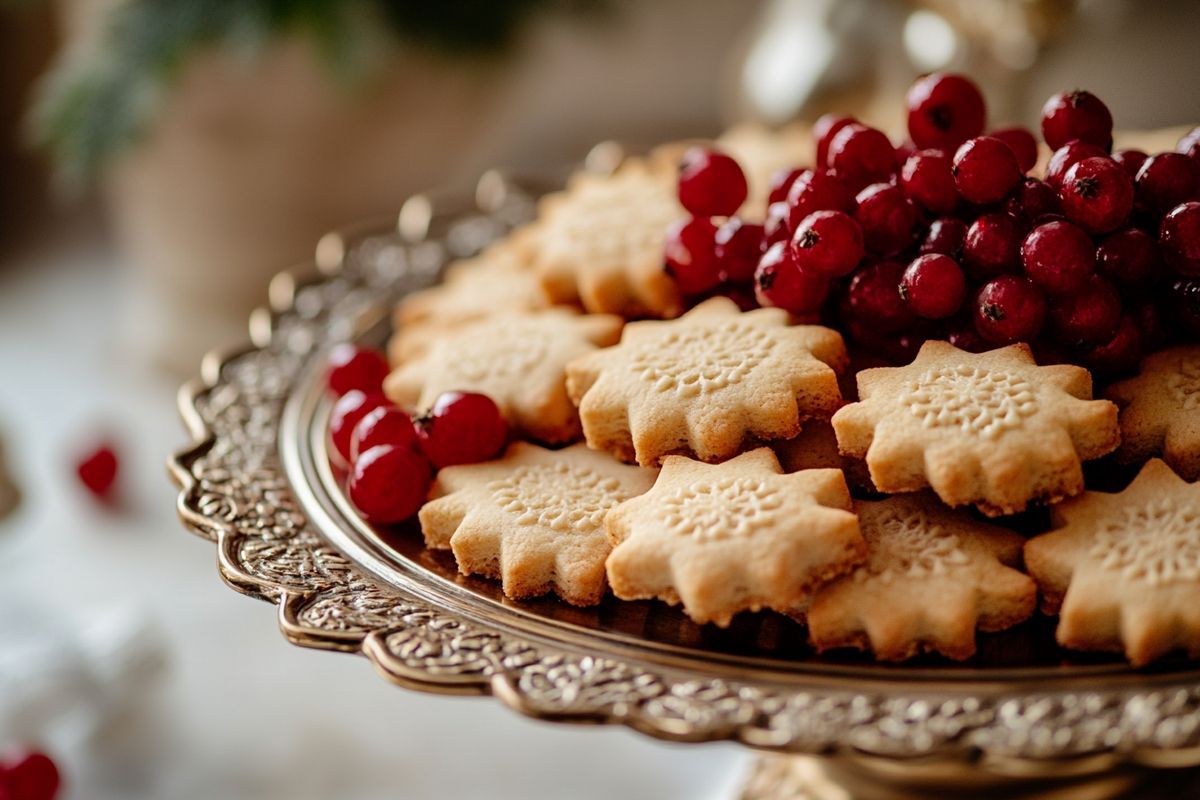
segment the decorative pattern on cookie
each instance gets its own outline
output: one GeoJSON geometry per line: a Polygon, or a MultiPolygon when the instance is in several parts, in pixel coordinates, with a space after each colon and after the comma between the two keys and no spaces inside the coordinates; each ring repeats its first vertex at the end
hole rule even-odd
{"type": "Polygon", "coordinates": [[[1077,650],[1121,650],[1134,665],[1142,666],[1174,650],[1185,650],[1193,657],[1200,656],[1200,485],[1186,483],[1161,460],[1151,459],[1125,491],[1114,493],[1089,492],[1053,508],[1053,517],[1058,529],[1030,540],[1025,547],[1026,566],[1040,586],[1046,613],[1061,613],[1056,635],[1060,645],[1077,650]]]}
{"type": "Polygon", "coordinates": [[[685,215],[675,196],[675,173],[630,158],[612,175],[577,173],[564,191],[550,195],[540,202],[538,219],[531,227],[525,242],[529,256],[546,293],[555,303],[581,305],[590,312],[617,313],[627,318],[646,317],[667,318],[677,316],[684,308],[675,281],[663,271],[663,248],[668,225],[685,215]]]}
{"type": "Polygon", "coordinates": [[[579,418],[565,388],[565,364],[617,340],[623,320],[611,315],[581,315],[565,308],[534,312],[498,314],[458,328],[434,340],[424,352],[398,366],[384,381],[384,393],[395,403],[418,412],[427,410],[441,393],[449,391],[474,391],[486,394],[494,400],[513,426],[533,439],[558,444],[579,437],[579,418]]]}
{"type": "Polygon", "coordinates": [[[715,466],[678,456],[668,457],[652,490],[610,510],[605,523],[614,548],[607,565],[609,581],[617,597],[624,599],[656,598],[678,605],[696,622],[726,626],[738,611],[768,608],[791,613],[807,601],[816,586],[855,567],[867,554],[844,480],[839,470],[811,470],[785,475],[770,448],[760,448],[715,466]]]}
{"type": "Polygon", "coordinates": [[[968,514],[947,509],[930,493],[895,496],[879,502],[855,502],[860,528],[869,548],[868,561],[850,574],[819,589],[806,613],[811,641],[818,651],[842,647],[855,647],[873,651],[877,659],[894,661],[907,659],[923,651],[934,651],[956,660],[968,659],[976,650],[976,630],[999,631],[1026,620],[1036,608],[1037,590],[1032,579],[1012,567],[1020,562],[1024,538],[1006,529],[973,520],[968,514]]]}
{"type": "Polygon", "coordinates": [[[488,463],[448,467],[440,471],[428,501],[418,514],[427,547],[453,550],[460,572],[501,579],[505,594],[513,598],[535,597],[552,591],[570,604],[582,606],[598,604],[606,589],[605,562],[610,550],[603,523],[606,512],[617,504],[650,489],[657,471],[624,465],[579,443],[556,452],[520,442],[512,444],[502,458],[488,463]]]}
{"type": "Polygon", "coordinates": [[[1037,366],[1027,345],[1015,345],[974,355],[941,341],[926,342],[913,362],[906,367],[868,369],[857,374],[860,401],[841,408],[832,420],[842,454],[865,459],[873,482],[882,493],[911,492],[930,486],[948,506],[974,505],[991,516],[1019,512],[1035,501],[1053,502],[1083,491],[1081,461],[1097,458],[1115,449],[1119,440],[1116,406],[1105,400],[1091,400],[1091,376],[1085,369],[1072,365],[1037,366]]]}
{"type": "Polygon", "coordinates": [[[1171,348],[1152,354],[1143,360],[1138,376],[1110,386],[1105,395],[1120,407],[1121,445],[1116,458],[1126,463],[1139,463],[1153,456],[1162,456],[1168,464],[1186,480],[1193,481],[1200,477],[1200,345],[1186,345],[1171,348]]]}
{"type": "Polygon", "coordinates": [[[772,308],[742,313],[730,299],[714,297],[675,321],[640,321],[626,326],[619,345],[583,357],[568,364],[568,392],[579,407],[587,444],[643,465],[656,465],[664,455],[684,453],[712,463],[732,457],[744,449],[746,442],[795,437],[805,418],[827,418],[841,402],[836,372],[846,365],[846,351],[839,333],[819,326],[789,326],[786,312],[772,308]]]}

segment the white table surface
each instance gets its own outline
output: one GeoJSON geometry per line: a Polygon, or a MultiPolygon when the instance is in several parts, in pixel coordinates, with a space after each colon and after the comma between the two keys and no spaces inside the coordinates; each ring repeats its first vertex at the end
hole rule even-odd
{"type": "Polygon", "coordinates": [[[262,798],[374,800],[378,798],[728,798],[749,763],[746,752],[731,745],[671,746],[619,728],[577,728],[529,721],[485,698],[445,698],[408,692],[385,683],[363,659],[291,647],[277,632],[273,607],[234,593],[216,575],[213,546],[185,532],[174,515],[174,495],[163,466],[167,454],[186,440],[173,403],[177,381],[124,358],[118,332],[122,292],[117,260],[95,236],[47,237],[47,244],[10,258],[0,273],[0,433],[25,496],[18,513],[0,523],[0,592],[52,607],[98,609],[131,605],[149,615],[166,633],[170,663],[148,709],[89,745],[60,755],[69,785],[63,800],[262,798]],[[98,430],[110,430],[121,445],[129,508],[113,513],[97,507],[73,481],[73,453],[98,430]]]}

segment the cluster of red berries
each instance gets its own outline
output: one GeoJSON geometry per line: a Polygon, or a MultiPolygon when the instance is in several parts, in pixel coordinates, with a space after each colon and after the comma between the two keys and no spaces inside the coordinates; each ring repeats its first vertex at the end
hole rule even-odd
{"type": "Polygon", "coordinates": [[[0,800],[53,800],[58,795],[61,781],[59,772],[53,760],[43,753],[37,752],[26,752],[0,761],[0,800]]]}
{"type": "Polygon", "coordinates": [[[1175,152],[1112,151],[1112,116],[1103,102],[1088,92],[1072,91],[1051,96],[1042,110],[1042,137],[1053,151],[1043,180],[1027,175],[1038,160],[1038,141],[1028,129],[1013,127],[985,132],[986,106],[980,90],[966,77],[938,72],[918,80],[907,94],[909,140],[896,147],[885,134],[850,117],[827,115],[815,123],[815,167],[784,170],[773,178],[764,224],[753,224],[736,215],[748,196],[746,178],[735,160],[713,149],[695,147],[684,156],[677,193],[690,217],[671,226],[665,246],[665,267],[691,299],[726,293],[744,306],[780,306],[800,318],[836,326],[859,346],[895,362],[909,361],[925,339],[942,338],[973,352],[1022,341],[1032,344],[1043,362],[1070,361],[1110,375],[1134,367],[1142,353],[1162,346],[1171,335],[1200,336],[1200,127],[1183,137],[1175,152]]]}
{"type": "Polygon", "coordinates": [[[382,392],[382,383],[389,370],[385,358],[379,352],[346,344],[335,347],[330,355],[327,386],[337,396],[328,425],[334,450],[349,467],[347,495],[366,519],[379,524],[397,524],[415,515],[427,497],[434,470],[457,464],[482,462],[498,456],[508,440],[508,425],[496,404],[483,393],[450,392],[440,395],[428,413],[417,417],[390,402],[382,392]]]}

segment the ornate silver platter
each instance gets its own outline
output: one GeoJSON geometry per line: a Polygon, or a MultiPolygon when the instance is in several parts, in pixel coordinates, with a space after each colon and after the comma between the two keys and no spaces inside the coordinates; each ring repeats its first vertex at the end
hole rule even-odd
{"type": "Polygon", "coordinates": [[[860,658],[818,658],[805,648],[802,628],[775,614],[745,615],[726,631],[697,626],[666,605],[609,600],[595,609],[578,610],[550,600],[514,603],[488,582],[459,577],[447,555],[424,550],[414,529],[373,530],[348,505],[325,451],[326,400],[321,366],[327,346],[353,338],[381,344],[390,329],[387,311],[401,294],[432,283],[447,260],[469,254],[531,216],[536,188],[490,173],[481,180],[474,199],[423,195],[406,202],[397,224],[385,222],[323,237],[312,264],[280,275],[270,288],[270,307],[252,316],[250,347],[208,357],[199,377],[181,389],[180,408],[194,442],[171,459],[180,516],[189,529],[217,544],[220,575],[236,590],[277,605],[280,630],[295,645],[361,654],[386,678],[409,688],[434,692],[489,694],[521,713],[549,720],[622,724],[659,738],[693,742],[729,740],[784,755],[764,756],[743,797],[875,798],[979,796],[1100,798],[1116,796],[1138,786],[1158,797],[1166,780],[1189,797],[1200,793],[1194,770],[1169,769],[1200,765],[1200,666],[1180,661],[1142,672],[1110,659],[1069,660],[1053,645],[1052,624],[1045,620],[981,640],[980,657],[964,666],[932,660],[888,667],[860,658]]]}

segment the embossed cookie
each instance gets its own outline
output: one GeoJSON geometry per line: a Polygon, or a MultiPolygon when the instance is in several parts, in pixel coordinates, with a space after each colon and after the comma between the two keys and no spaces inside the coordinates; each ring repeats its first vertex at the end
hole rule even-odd
{"type": "Polygon", "coordinates": [[[1135,480],[1121,493],[1088,492],[1053,508],[1054,522],[1061,528],[1030,540],[1025,547],[1026,566],[1041,587],[1044,611],[1061,614],[1056,634],[1059,644],[1077,650],[1120,650],[1138,667],[1179,648],[1200,657],[1200,485],[1187,483],[1160,460],[1152,459],[1144,466],[1135,480]]]}
{"type": "Polygon", "coordinates": [[[668,225],[685,214],[675,195],[675,174],[632,158],[611,175],[577,173],[564,191],[545,197],[539,205],[539,215],[526,238],[525,248],[547,294],[555,303],[582,305],[587,311],[615,313],[627,317],[674,317],[682,311],[682,301],[674,280],[663,271],[663,246],[668,225]]]}
{"type": "Polygon", "coordinates": [[[975,654],[976,630],[999,631],[1026,620],[1036,608],[1037,591],[1033,580],[1011,566],[1019,564],[1024,538],[1006,529],[976,521],[966,514],[947,509],[930,493],[895,496],[878,502],[855,502],[860,528],[868,546],[868,561],[849,574],[820,588],[806,613],[810,639],[818,651],[848,646],[872,651],[881,660],[904,660],[926,650],[960,660],[975,654]]]}
{"type": "Polygon", "coordinates": [[[403,407],[419,411],[427,410],[441,393],[449,391],[474,391],[486,394],[494,400],[513,426],[534,439],[551,443],[569,442],[579,436],[579,418],[565,388],[565,367],[568,362],[617,340],[623,320],[611,315],[581,315],[565,308],[534,312],[498,314],[461,327],[436,339],[420,356],[407,360],[391,372],[383,384],[387,397],[403,407]]]}
{"type": "Polygon", "coordinates": [[[974,505],[990,516],[1019,512],[1035,501],[1053,502],[1083,491],[1081,461],[1097,458],[1115,449],[1119,440],[1116,407],[1108,401],[1091,399],[1091,376],[1085,369],[1071,365],[1038,366],[1026,345],[1015,345],[979,354],[964,352],[943,341],[928,341],[913,362],[906,367],[868,369],[857,374],[860,401],[841,408],[832,420],[842,454],[865,458],[873,484],[885,493],[916,491],[929,485],[948,506],[974,505]]]}
{"type": "Polygon", "coordinates": [[[453,550],[460,572],[502,579],[504,593],[513,598],[529,598],[552,591],[569,603],[582,606],[598,603],[606,590],[605,561],[610,549],[603,522],[608,509],[651,488],[657,471],[624,465],[579,443],[556,452],[518,441],[498,461],[445,468],[439,472],[428,503],[418,513],[427,547],[453,550]]]}
{"type": "Polygon", "coordinates": [[[845,367],[846,353],[840,334],[819,326],[789,326],[786,311],[770,308],[741,313],[730,299],[714,297],[675,321],[640,321],[626,326],[619,345],[580,358],[568,364],[568,392],[578,406],[588,445],[644,465],[656,465],[665,454],[688,453],[704,461],[720,461],[740,453],[747,442],[794,437],[807,417],[827,418],[840,403],[836,371],[845,367]]]}
{"type": "Polygon", "coordinates": [[[738,611],[768,608],[793,613],[820,583],[846,572],[865,558],[866,550],[842,475],[838,470],[811,470],[785,475],[770,448],[760,448],[715,466],[676,455],[667,458],[652,490],[611,509],[605,523],[614,548],[607,562],[608,579],[615,595],[623,600],[656,598],[678,605],[696,622],[726,626],[738,611]]]}
{"type": "Polygon", "coordinates": [[[1143,359],[1138,376],[1110,386],[1105,395],[1120,407],[1121,445],[1116,454],[1118,459],[1126,463],[1139,463],[1155,455],[1162,456],[1171,467],[1187,480],[1192,481],[1200,477],[1200,345],[1186,345],[1170,348],[1153,354],[1143,359]]]}

